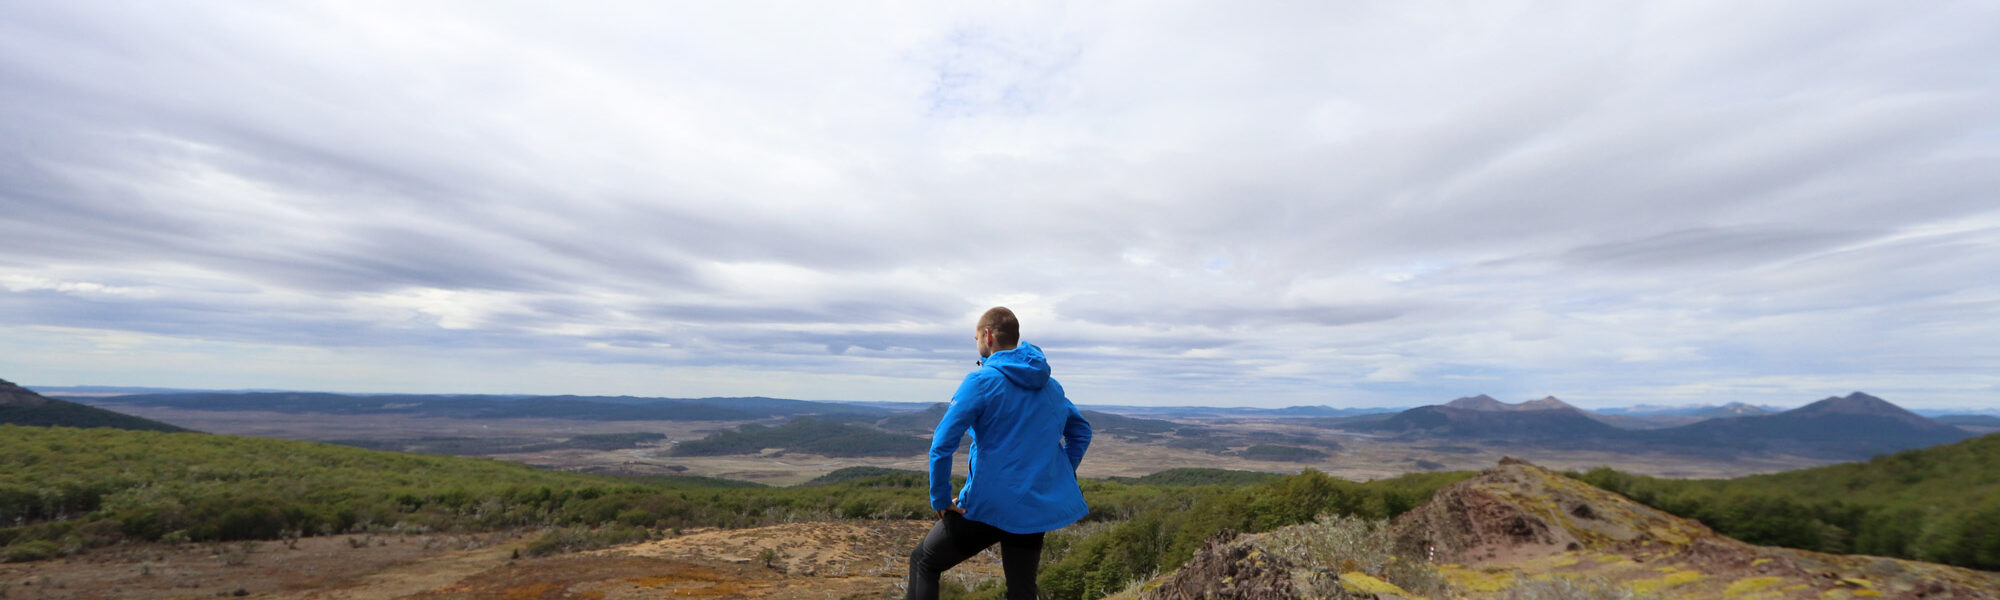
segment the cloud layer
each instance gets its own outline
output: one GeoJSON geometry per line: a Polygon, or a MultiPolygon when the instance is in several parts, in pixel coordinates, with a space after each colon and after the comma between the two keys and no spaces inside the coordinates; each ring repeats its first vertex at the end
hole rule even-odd
{"type": "Polygon", "coordinates": [[[1518,399],[1553,394],[1584,404],[1745,401],[1792,405],[1860,388],[1910,406],[1991,406],[2000,388],[2000,70],[2000,14],[1991,3],[1699,3],[1483,4],[1446,10],[1401,4],[1017,7],[987,12],[927,7],[336,3],[267,5],[0,2],[0,369],[23,383],[296,388],[354,391],[580,393],[940,400],[971,364],[970,320],[995,303],[1014,307],[1080,403],[1415,405],[1483,392],[1518,399]]]}

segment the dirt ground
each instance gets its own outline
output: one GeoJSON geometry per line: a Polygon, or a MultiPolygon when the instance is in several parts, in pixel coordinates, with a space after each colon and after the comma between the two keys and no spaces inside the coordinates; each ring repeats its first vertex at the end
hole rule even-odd
{"type": "MultiPolygon", "coordinates": [[[[336,536],[251,544],[137,544],[104,549],[66,560],[0,565],[0,599],[179,599],[247,597],[298,600],[596,599],[605,600],[675,597],[795,600],[834,598],[880,598],[900,595],[907,568],[907,554],[932,524],[927,521],[839,521],[800,523],[736,530],[709,530],[592,552],[542,558],[522,558],[515,553],[537,534],[528,531],[449,536],[336,536]]],[[[997,554],[990,550],[945,575],[967,587],[1001,575],[997,554]]]]}
{"type": "Polygon", "coordinates": [[[394,598],[504,563],[525,540],[523,531],[462,535],[350,535],[304,538],[292,543],[278,541],[199,544],[128,544],[93,550],[81,556],[38,562],[0,565],[0,598],[108,598],[163,599],[231,597],[238,595],[265,598],[394,598]],[[386,592],[356,596],[322,592],[355,584],[386,592]]]}

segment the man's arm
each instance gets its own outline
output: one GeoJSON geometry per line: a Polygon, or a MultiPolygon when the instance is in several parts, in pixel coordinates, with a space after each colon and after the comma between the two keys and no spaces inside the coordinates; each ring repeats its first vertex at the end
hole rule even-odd
{"type": "Polygon", "coordinates": [[[1088,421],[1083,418],[1078,410],[1072,403],[1069,408],[1069,415],[1064,428],[1064,448],[1074,472],[1079,467],[1092,437],[1092,429],[1088,421]]]}
{"type": "Polygon", "coordinates": [[[977,419],[979,411],[976,389],[980,386],[975,380],[976,372],[967,376],[953,397],[950,405],[934,433],[929,454],[929,492],[930,506],[941,518],[946,510],[964,511],[954,506],[951,484],[952,459],[965,432],[977,419]]]}

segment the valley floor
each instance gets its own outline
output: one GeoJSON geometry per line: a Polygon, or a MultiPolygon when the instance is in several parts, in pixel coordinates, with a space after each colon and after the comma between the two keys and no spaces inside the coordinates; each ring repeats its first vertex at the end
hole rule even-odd
{"type": "MultiPolygon", "coordinates": [[[[1340,444],[1323,459],[1307,462],[1262,461],[1189,449],[1167,447],[1162,441],[1099,434],[1079,473],[1086,478],[1137,477],[1172,468],[1201,467],[1286,473],[1309,467],[1350,480],[1365,481],[1425,470],[1481,470],[1510,455],[1553,468],[1585,470],[1604,465],[1629,473],[1678,478],[1729,478],[1819,466],[1832,461],[1790,456],[1765,456],[1729,459],[1678,454],[1593,451],[1392,440],[1288,424],[1280,420],[1199,421],[1201,426],[1240,436],[1275,435],[1313,436],[1340,444]]],[[[212,433],[317,441],[344,440],[404,440],[436,437],[551,440],[586,434],[659,433],[674,441],[699,439],[716,430],[734,428],[739,422],[602,421],[551,419],[454,419],[372,415],[307,415],[234,411],[198,411],[127,405],[107,406],[120,411],[212,433]]],[[[665,445],[617,450],[565,450],[484,456],[556,469],[658,475],[703,475],[775,485],[794,485],[847,466],[870,466],[923,471],[926,457],[833,457],[769,451],[750,455],[689,457],[668,455],[665,445]]],[[[964,473],[965,451],[959,451],[956,473],[964,473]]]]}

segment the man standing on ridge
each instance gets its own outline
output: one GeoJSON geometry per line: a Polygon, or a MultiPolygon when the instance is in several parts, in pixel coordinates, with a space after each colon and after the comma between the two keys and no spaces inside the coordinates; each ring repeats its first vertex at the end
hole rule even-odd
{"type": "Polygon", "coordinates": [[[1035,599],[1037,570],[1045,532],[1072,524],[1088,512],[1075,473],[1091,439],[1091,428],[1053,378],[1042,351],[1032,344],[1019,344],[1019,324],[1013,312],[1003,306],[986,310],[974,327],[981,367],[965,376],[934,434],[929,456],[929,497],[938,521],[911,554],[906,598],[921,600],[938,598],[940,574],[997,542],[1001,547],[1008,599],[1035,599]],[[966,485],[955,498],[951,488],[952,459],[961,438],[969,430],[972,439],[966,485]]]}

